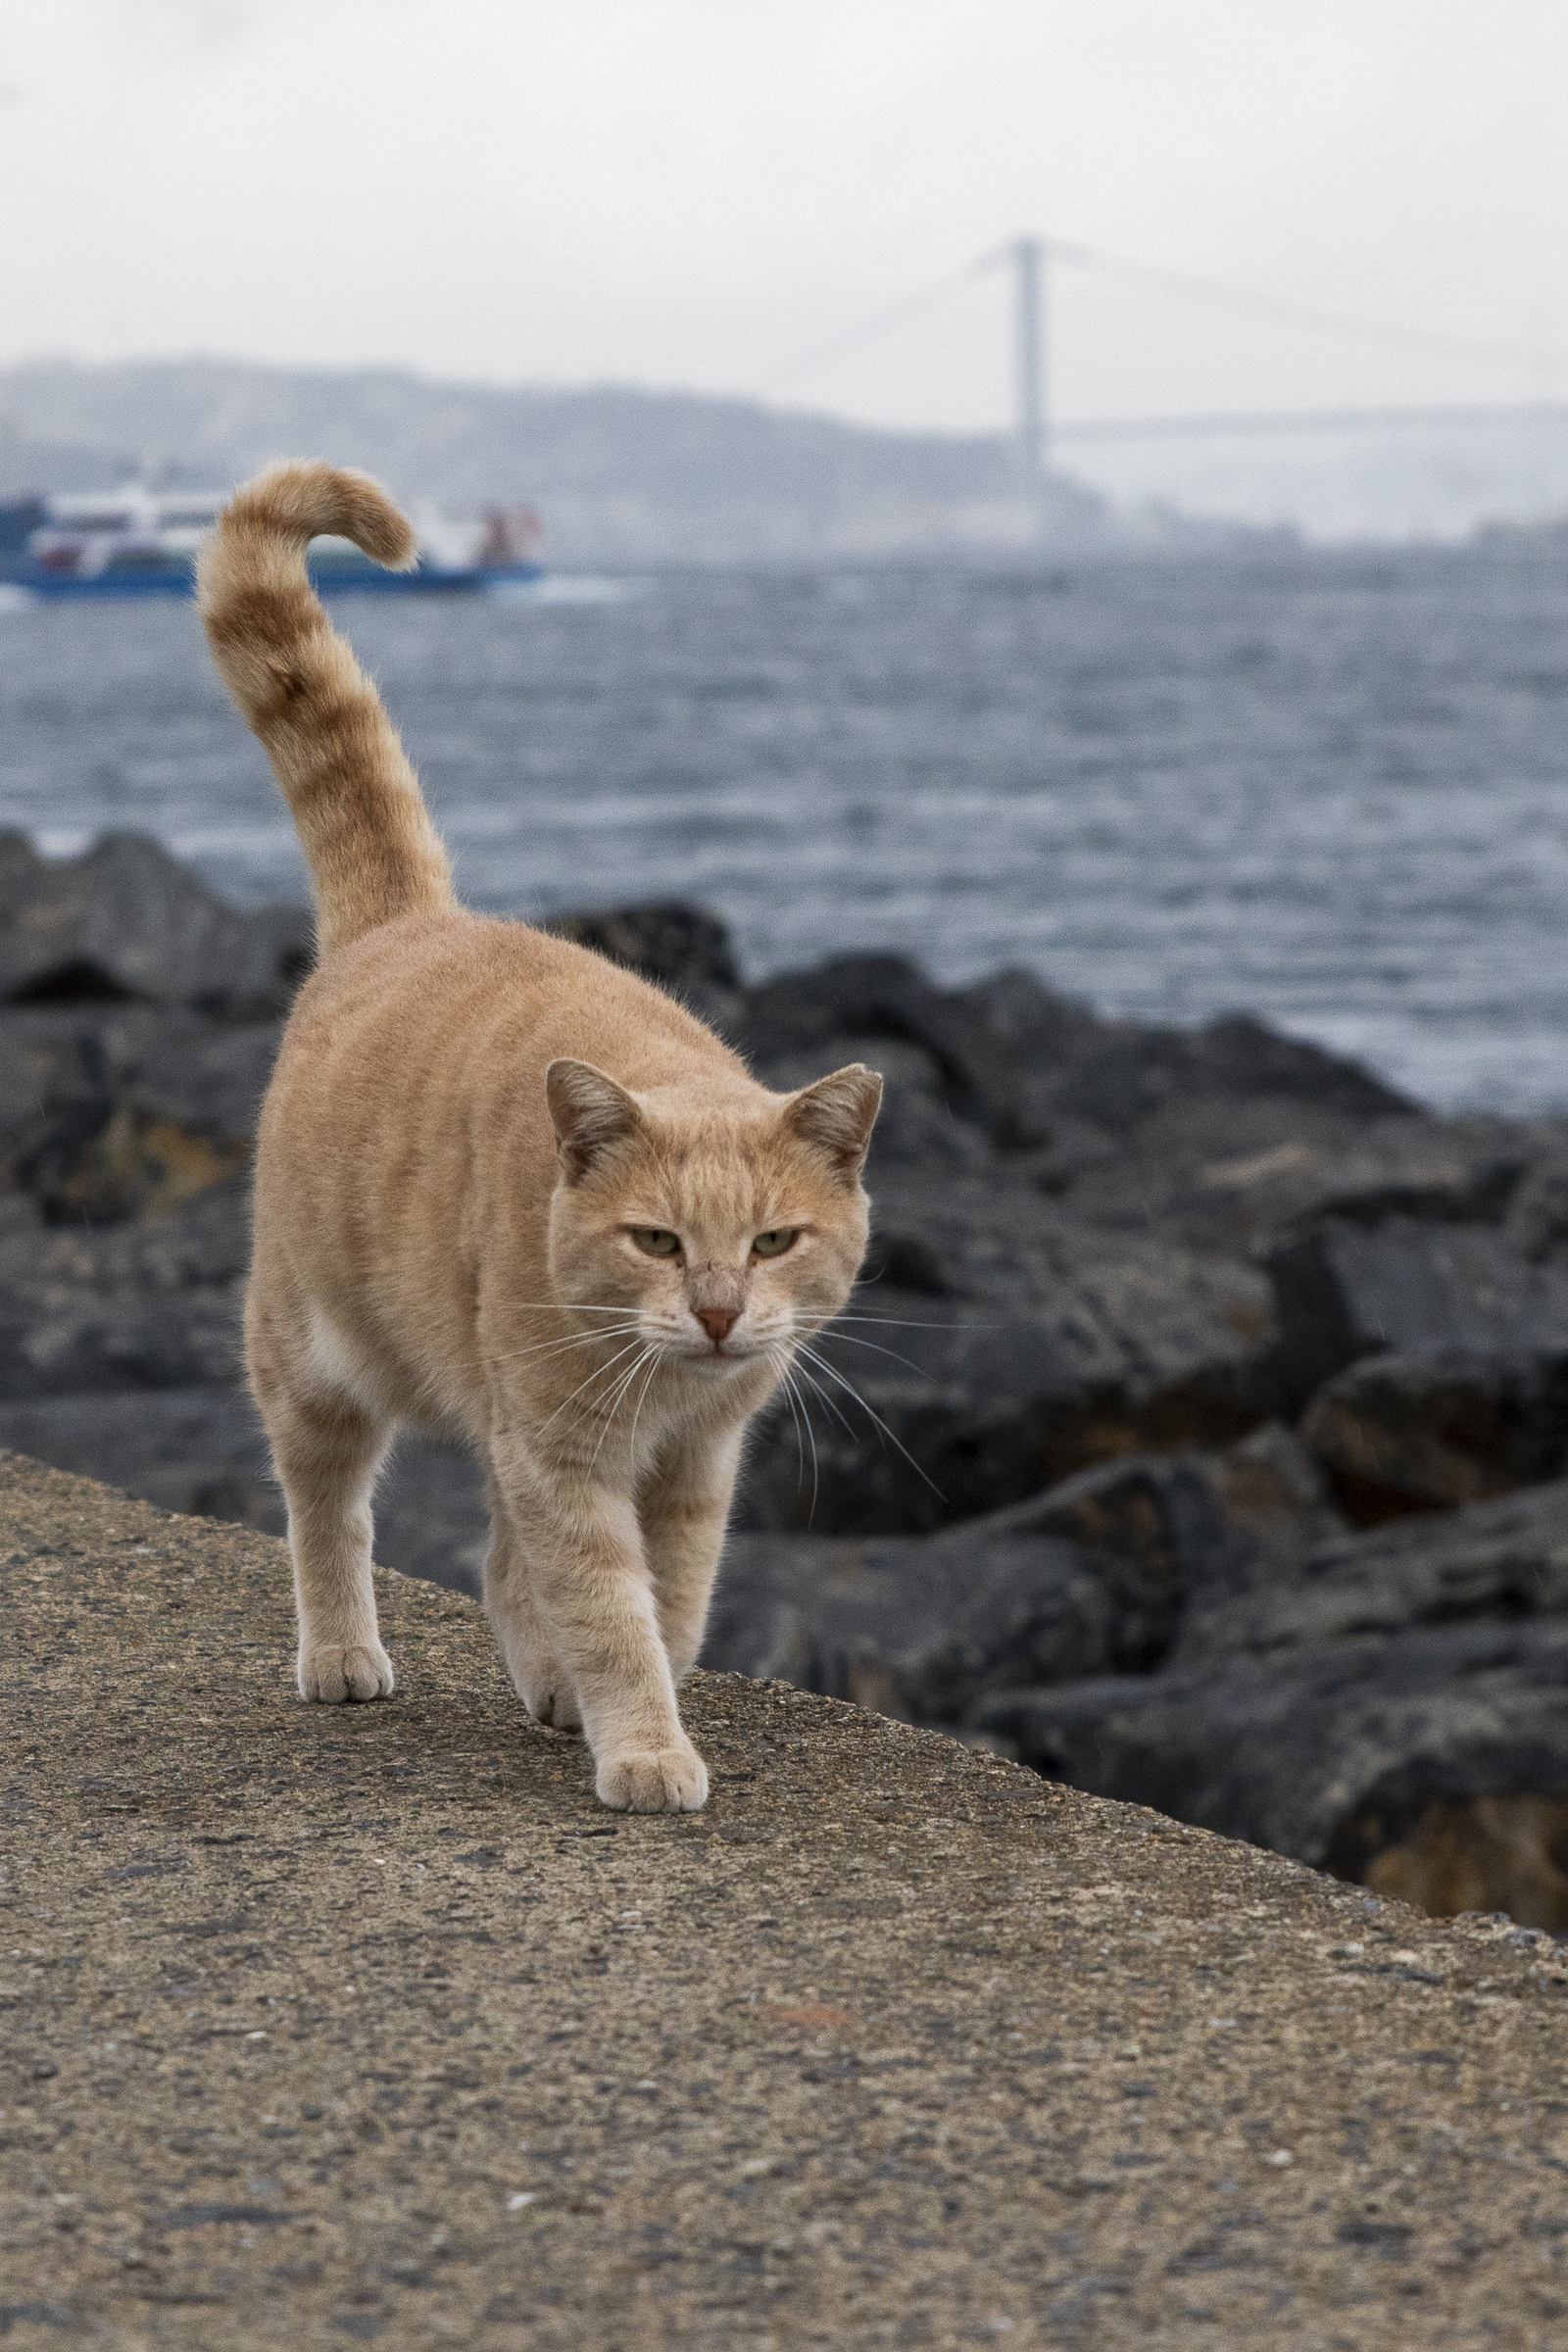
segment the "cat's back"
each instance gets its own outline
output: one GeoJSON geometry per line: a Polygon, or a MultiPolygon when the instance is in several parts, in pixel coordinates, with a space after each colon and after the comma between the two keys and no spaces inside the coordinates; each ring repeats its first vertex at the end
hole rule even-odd
{"type": "Polygon", "coordinates": [[[366,1127],[383,1136],[420,1113],[470,1118],[502,1104],[531,1102],[542,1151],[553,1156],[555,1142],[542,1090],[549,1061],[564,1054],[592,1062],[634,1090],[681,1083],[749,1091],[755,1086],[739,1056],[703,1022],[664,992],[588,950],[527,926],[454,909],[407,914],[367,934],[326,958],[302,989],[284,1033],[263,1124],[263,1144],[282,1142],[282,1131],[327,1117],[341,1145],[366,1127]]]}

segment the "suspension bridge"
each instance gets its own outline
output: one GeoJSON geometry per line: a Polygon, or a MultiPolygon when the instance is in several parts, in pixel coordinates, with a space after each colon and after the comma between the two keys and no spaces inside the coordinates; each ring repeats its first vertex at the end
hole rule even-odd
{"type": "Polygon", "coordinates": [[[977,277],[1005,272],[1012,288],[1013,434],[1021,488],[1027,497],[1043,495],[1058,450],[1098,444],[1172,442],[1447,429],[1467,433],[1516,425],[1568,425],[1568,401],[1550,398],[1357,405],[1271,410],[1211,410],[1171,414],[1060,417],[1052,410],[1050,370],[1052,289],[1057,271],[1092,270],[1150,291],[1366,346],[1540,370],[1545,356],[1540,348],[1358,317],[1159,268],[1078,243],[1037,235],[1019,235],[869,313],[802,354],[758,388],[765,395],[791,389],[911,320],[977,277]]]}

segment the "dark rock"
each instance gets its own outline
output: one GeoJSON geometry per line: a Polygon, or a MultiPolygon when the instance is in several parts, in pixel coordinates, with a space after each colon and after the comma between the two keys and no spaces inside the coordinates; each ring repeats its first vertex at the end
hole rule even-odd
{"type": "Polygon", "coordinates": [[[242,1177],[228,1177],[162,1217],[103,1232],[61,1230],[45,1235],[13,1234],[0,1243],[0,1397],[16,1399],[127,1389],[186,1388],[208,1383],[226,1390],[239,1379],[242,1295],[249,1250],[248,1185],[242,1177]]]}
{"type": "Polygon", "coordinates": [[[1313,1546],[1223,1596],[1222,1605],[1192,1612],[1184,1624],[1178,1656],[1185,1661],[1240,1652],[1270,1653],[1375,1634],[1390,1635],[1467,1618],[1508,1619],[1568,1613],[1568,1481],[1559,1481],[1436,1516],[1422,1516],[1313,1546]]]}
{"type": "Polygon", "coordinates": [[[994,1529],[981,1523],[949,1536],[839,1544],[812,1539],[751,1536],[730,1539],[702,1657],[704,1665],[790,1683],[909,1721],[949,1724],[986,1692],[1096,1674],[1143,1654],[1152,1619],[1169,1615],[1169,1594],[1133,1566],[1049,1536],[994,1529]]]}
{"type": "Polygon", "coordinates": [[[1225,1016],[1192,1033],[1106,1019],[1052,991],[1027,972],[1011,970],[989,977],[962,994],[962,1004],[1008,1045],[1023,1076],[1018,1121],[1027,1131],[1047,1134],[1063,1117],[1124,1137],[1172,1102],[1280,1100],[1363,1120],[1417,1111],[1419,1107],[1352,1061],[1306,1042],[1292,1040],[1246,1015],[1225,1016]]]}
{"type": "Polygon", "coordinates": [[[85,1097],[62,1106],[44,1125],[42,1135],[26,1140],[14,1161],[15,1182],[36,1204],[46,1225],[94,1226],[162,1213],[245,1165],[249,1155],[249,1140],[223,1138],[152,1117],[130,1102],[85,1097]]]}
{"type": "Polygon", "coordinates": [[[1036,1494],[1078,1469],[1130,1451],[1226,1444],[1266,1418],[1278,1403],[1279,1373],[1270,1288],[1254,1268],[1078,1226],[1027,1188],[955,1175],[940,1183],[886,1181],[875,1201],[870,1282],[799,1368],[800,1408],[810,1406],[811,1438],[796,1435],[787,1398],[767,1408],[749,1459],[745,1525],[834,1533],[918,1533],[1036,1494]]]}
{"type": "Polygon", "coordinates": [[[1445,1223],[1494,1222],[1500,1218],[1535,1148],[1528,1130],[1501,1120],[1436,1121],[1410,1116],[1358,1121],[1341,1110],[1265,1096],[1247,1101],[1179,1099],[1142,1123],[1113,1155],[1063,1168],[1054,1150],[1039,1161],[1040,1176],[1086,1221],[1165,1235],[1200,1249],[1255,1251],[1286,1240],[1323,1217],[1372,1225],[1396,1214],[1445,1223]]]}
{"type": "Polygon", "coordinates": [[[1274,1426],[1225,1453],[1132,1457],[1082,1473],[1045,1494],[934,1536],[840,1543],[809,1537],[737,1536],[728,1543],[705,1656],[709,1665],[788,1681],[914,1721],[954,1721],[980,1691],[1116,1671],[1150,1673],[1169,1655],[1189,1606],[1272,1578],[1283,1555],[1298,1560],[1327,1533],[1344,1530],[1309,1458],[1290,1433],[1274,1426]]]}
{"type": "Polygon", "coordinates": [[[121,1006],[29,1008],[0,1013],[0,1134],[14,1136],[51,1105],[83,1099],[129,1100],[148,1115],[232,1137],[250,1137],[274,1059],[281,1026],[275,1022],[220,1026],[189,1010],[121,1006]]]}
{"type": "MultiPolygon", "coordinates": [[[[118,1293],[96,1298],[80,1283],[43,1279],[20,1298],[14,1290],[0,1303],[0,1398],[18,1398],[81,1392],[182,1387],[206,1382],[224,1389],[239,1378],[242,1285],[205,1286],[175,1298],[118,1293]]],[[[49,1275],[58,1272],[58,1261],[50,1261],[49,1275]]]]}
{"type": "Polygon", "coordinates": [[[1502,1494],[1559,1476],[1568,1466],[1568,1348],[1544,1352],[1488,1353],[1457,1351],[1367,1357],[1335,1378],[1315,1396],[1301,1424],[1302,1439],[1328,1473],[1350,1519],[1365,1527],[1413,1512],[1446,1508],[1502,1494]]]}
{"type": "MultiPolygon", "coordinates": [[[[831,1059],[836,1063],[860,1061],[880,1071],[885,1086],[867,1163],[865,1181],[874,1198],[894,1174],[935,1176],[945,1172],[982,1176],[997,1168],[998,1161],[982,1130],[954,1112],[945,1096],[940,1072],[924,1050],[905,1041],[848,1037],[832,1041],[831,1059]]],[[[823,1054],[751,1055],[751,1066],[759,1081],[779,1092],[790,1092],[825,1074],[823,1054]]]]}
{"type": "Polygon", "coordinates": [[[109,834],[79,858],[58,861],[39,858],[13,835],[0,864],[0,1001],[17,1005],[140,1001],[194,1003],[220,1016],[260,1017],[283,1011],[314,956],[311,919],[303,908],[237,909],[209,890],[194,873],[145,834],[109,834]]]}
{"type": "MultiPolygon", "coordinates": [[[[121,1489],[168,1509],[284,1533],[286,1515],[255,1406],[243,1390],[203,1387],[0,1400],[0,1450],[12,1450],[121,1489]]],[[[406,1431],[378,1487],[375,1501],[375,1556],[379,1562],[454,1590],[478,1595],[488,1524],[482,1480],[466,1449],[420,1431],[406,1431]]]]}
{"type": "Polygon", "coordinates": [[[478,1597],[482,1591],[483,1561],[488,1543],[489,1517],[483,1476],[471,1452],[460,1443],[427,1431],[409,1428],[402,1431],[374,1496],[375,1559],[404,1573],[478,1597]]]}
{"type": "Polygon", "coordinates": [[[1259,1844],[1351,1879],[1370,1880],[1381,1855],[1407,1845],[1435,1807],[1467,1808],[1479,1800],[1568,1796],[1568,1622],[1468,1624],[1407,1634],[1395,1641],[1347,1641],[1281,1656],[1234,1659],[1150,1677],[1123,1677],[986,1700],[968,1718],[973,1733],[1002,1740],[1046,1776],[1259,1844]]]}
{"type": "Polygon", "coordinates": [[[1552,1266],[1527,1266],[1494,1231],[1472,1226],[1434,1226],[1393,1217],[1372,1230],[1333,1219],[1272,1252],[1268,1263],[1278,1301],[1283,1354],[1303,1404],[1316,1387],[1360,1357],[1385,1350],[1409,1354],[1463,1350],[1549,1350],[1568,1347],[1568,1274],[1552,1266]]]}
{"type": "Polygon", "coordinates": [[[1314,1547],[1349,1532],[1315,1463],[1294,1433],[1271,1423],[1226,1450],[1128,1456],[1079,1473],[1047,1493],[973,1525],[1055,1534],[1141,1566],[1150,1584],[1171,1594],[1171,1620],[1142,1663],[1154,1666],[1168,1647],[1179,1618],[1225,1603],[1232,1594],[1298,1576],[1314,1547]]]}
{"type": "Polygon", "coordinates": [[[838,957],[807,970],[777,975],[746,993],[743,1036],[749,1053],[765,1065],[788,1057],[809,1057],[817,1072],[852,1056],[838,1050],[843,1041],[904,1040],[921,1048],[930,1058],[951,1107],[1003,1140],[1024,1140],[1017,1127],[1023,1074],[1013,1050],[972,997],[938,990],[914,961],[892,954],[838,957]]]}
{"type": "Polygon", "coordinates": [[[1419,1111],[1420,1105],[1380,1079],[1355,1060],[1307,1041],[1290,1038],[1249,1014],[1235,1013],[1219,1017],[1188,1035],[1187,1080],[1194,1090],[1241,1100],[1258,1096],[1282,1097],[1371,1119],[1390,1113],[1419,1111]]]}
{"type": "Polygon", "coordinates": [[[220,1028],[194,1013],[128,1006],[17,1010],[0,1017],[0,1137],[10,1183],[32,1202],[45,1222],[101,1224],[162,1211],[244,1163],[276,1048],[277,1025],[220,1028]]]}
{"type": "Polygon", "coordinates": [[[285,1522],[281,1498],[270,1477],[266,1444],[253,1403],[244,1392],[205,1387],[148,1393],[88,1394],[0,1402],[0,1447],[28,1455],[60,1469],[94,1478],[170,1509],[191,1515],[232,1521],[281,1534],[285,1522]]]}
{"type": "Polygon", "coordinates": [[[1548,1147],[1519,1185],[1509,1202],[1502,1236],[1512,1250],[1530,1262],[1568,1268],[1568,1146],[1558,1122],[1549,1132],[1548,1147]]]}
{"type": "Polygon", "coordinates": [[[739,990],[741,977],[728,932],[722,920],[706,908],[679,901],[562,913],[542,920],[539,927],[589,949],[662,986],[679,991],[693,983],[724,991],[739,990]]]}

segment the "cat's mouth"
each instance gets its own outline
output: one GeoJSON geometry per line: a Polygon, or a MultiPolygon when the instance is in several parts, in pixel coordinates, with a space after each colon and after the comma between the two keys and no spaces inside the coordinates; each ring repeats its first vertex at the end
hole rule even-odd
{"type": "Polygon", "coordinates": [[[722,1340],[694,1345],[687,1349],[687,1360],[710,1366],[734,1367],[754,1361],[762,1350],[756,1343],[727,1336],[722,1340]]]}

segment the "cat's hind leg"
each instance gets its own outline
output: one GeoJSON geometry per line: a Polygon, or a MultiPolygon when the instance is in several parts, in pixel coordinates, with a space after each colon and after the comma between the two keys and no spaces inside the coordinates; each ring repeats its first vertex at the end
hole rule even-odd
{"type": "Polygon", "coordinates": [[[253,1384],[286,1500],[298,1622],[298,1684],[303,1698],[329,1703],[389,1697],[394,1690],[393,1665],[379,1640],[371,1565],[371,1493],[391,1437],[391,1425],[342,1395],[318,1395],[257,1365],[253,1349],[253,1384]]]}
{"type": "Polygon", "coordinates": [[[545,1619],[532,1593],[528,1561],[499,1487],[493,1479],[489,1483],[491,1534],[484,1569],[483,1591],[485,1607],[514,1686],[533,1719],[542,1725],[570,1733],[580,1732],[582,1719],[576,1696],[545,1619]]]}

